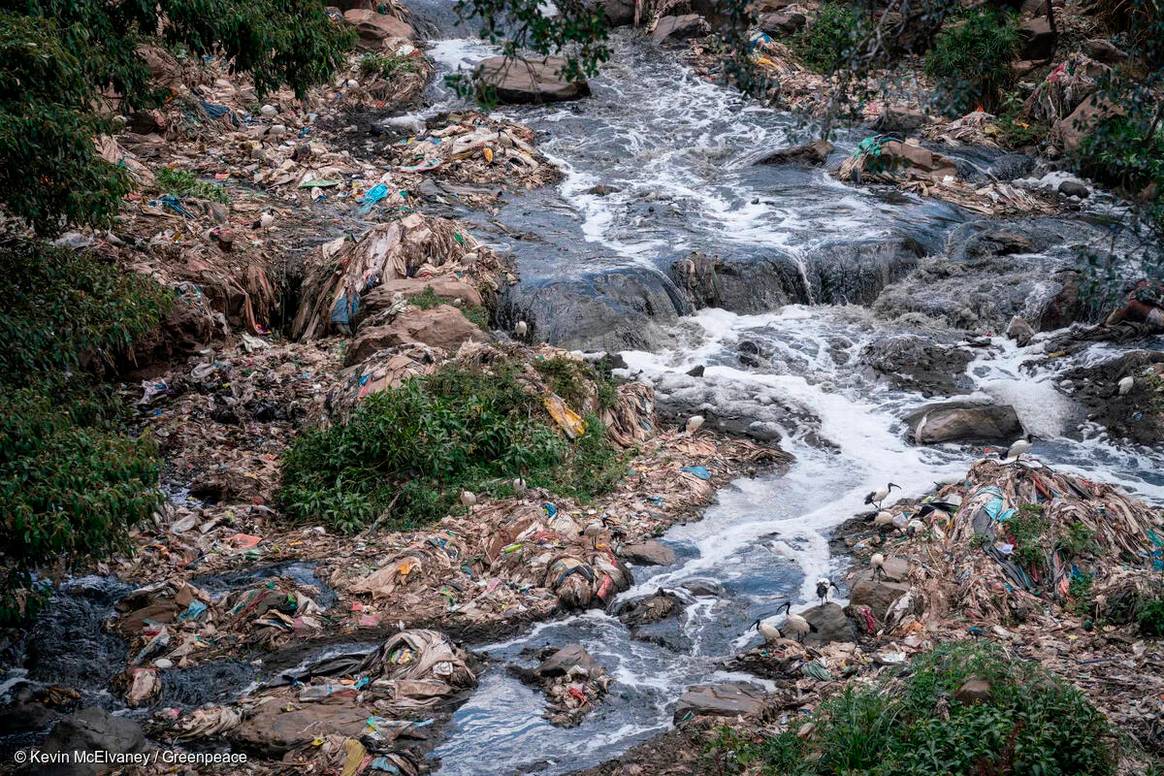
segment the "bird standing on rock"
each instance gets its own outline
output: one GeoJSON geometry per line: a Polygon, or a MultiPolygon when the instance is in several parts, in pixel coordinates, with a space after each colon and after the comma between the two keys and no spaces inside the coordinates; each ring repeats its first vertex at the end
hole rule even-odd
{"type": "Polygon", "coordinates": [[[1118,381],[1118,393],[1121,397],[1126,395],[1134,388],[1134,377],[1129,375],[1118,381]]]}
{"type": "Polygon", "coordinates": [[[869,562],[872,569],[873,578],[877,579],[885,575],[884,562],[885,564],[885,556],[881,553],[874,553],[870,558],[869,562]]]}
{"type": "Polygon", "coordinates": [[[816,592],[817,596],[820,600],[822,605],[827,602],[830,588],[835,589],[840,592],[839,587],[827,577],[820,577],[816,583],[816,592]]]}
{"type": "Polygon", "coordinates": [[[883,502],[890,494],[893,489],[900,489],[900,487],[894,483],[890,482],[886,486],[876,489],[865,496],[864,503],[868,505],[874,505],[880,510],[883,502]]]}
{"type": "Polygon", "coordinates": [[[783,606],[786,615],[783,627],[784,632],[792,634],[798,642],[802,642],[804,638],[811,630],[811,626],[807,620],[799,614],[795,614],[791,612],[791,602],[786,602],[783,606]]]}

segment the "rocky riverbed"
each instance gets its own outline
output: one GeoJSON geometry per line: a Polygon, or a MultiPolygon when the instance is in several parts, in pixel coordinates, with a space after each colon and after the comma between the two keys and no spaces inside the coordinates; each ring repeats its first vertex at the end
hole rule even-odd
{"type": "Polygon", "coordinates": [[[176,163],[225,182],[232,204],[141,198],[112,232],[70,237],[180,290],[180,303],[121,387],[165,455],[166,508],[134,535],[135,551],[61,582],[35,624],[4,642],[0,749],[96,746],[137,752],[160,746],[247,754],[247,771],[436,774],[703,773],[708,730],[727,720],[752,734],[796,728],[822,699],[973,629],[1073,681],[1134,738],[1128,773],[1162,751],[1159,683],[1129,678],[1160,673],[1160,645],[1103,607],[1123,595],[1151,596],[1164,528],[1162,329],[1121,299],[1104,308],[1086,294],[1080,252],[1130,253],[1134,236],[1110,225],[1126,217],[1125,202],[1098,187],[1045,189],[1064,174],[1056,165],[984,143],[918,139],[893,151],[911,160],[912,177],[872,182],[846,175],[871,130],[860,123],[837,131],[828,149],[777,155],[816,136],[813,118],[748,99],[709,78],[699,18],[614,31],[611,60],[585,89],[556,89],[557,101],[522,105],[528,85],[506,82],[501,105],[487,115],[451,92],[441,78],[496,56],[441,2],[417,1],[402,16],[349,10],[364,46],[417,60],[413,76],[394,83],[362,82],[357,70],[303,102],[281,93],[252,116],[250,87],[214,68],[196,78],[163,59],[156,75],[241,121],[202,121],[192,129],[176,113],[146,117],[106,149],[149,185],[150,168],[176,163]],[[463,495],[453,513],[428,527],[348,535],[286,520],[276,496],[281,460],[294,436],[321,423],[342,423],[365,398],[451,364],[486,369],[513,363],[564,434],[593,412],[625,456],[627,470],[609,494],[588,501],[517,483],[504,496],[463,495]],[[1005,529],[978,519],[981,494],[996,486],[1004,510],[1035,504],[1099,536],[1084,562],[1040,544],[1053,575],[1017,585],[1005,529]],[[787,604],[811,622],[810,638],[766,643],[753,626],[787,604]],[[548,360],[584,369],[575,397],[537,368],[548,360]],[[1068,590],[1072,562],[1098,581],[1090,613],[1068,590]],[[888,522],[877,523],[865,494],[893,482],[888,522]],[[1026,458],[1000,465],[1000,455],[1022,434],[1034,437],[1026,458]]]}

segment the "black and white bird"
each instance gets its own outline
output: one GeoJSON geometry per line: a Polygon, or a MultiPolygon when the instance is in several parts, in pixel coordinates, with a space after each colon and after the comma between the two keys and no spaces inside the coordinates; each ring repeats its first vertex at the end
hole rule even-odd
{"type": "Polygon", "coordinates": [[[758,618],[753,625],[765,640],[766,643],[772,643],[783,637],[780,632],[775,626],[770,623],[764,622],[758,618]]]}
{"type": "Polygon", "coordinates": [[[839,594],[840,590],[839,587],[827,577],[820,577],[816,582],[816,593],[822,605],[827,602],[830,589],[836,589],[839,594]]]}
{"type": "Polygon", "coordinates": [[[877,509],[881,509],[882,502],[888,497],[893,489],[900,489],[900,486],[890,482],[886,486],[876,489],[865,496],[864,503],[868,505],[875,505],[877,509]]]}
{"type": "Polygon", "coordinates": [[[808,621],[802,615],[791,613],[791,602],[786,602],[783,606],[786,614],[782,629],[784,633],[790,634],[795,637],[797,641],[803,641],[804,637],[810,632],[812,628],[808,621]]]}
{"type": "Polygon", "coordinates": [[[1011,444],[1006,453],[1005,459],[1010,460],[1017,461],[1032,448],[1033,436],[1028,433],[1011,444]]]}

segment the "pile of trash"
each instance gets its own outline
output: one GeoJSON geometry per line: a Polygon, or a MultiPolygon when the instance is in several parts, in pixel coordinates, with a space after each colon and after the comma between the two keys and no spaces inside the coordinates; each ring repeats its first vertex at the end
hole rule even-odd
{"type": "Polygon", "coordinates": [[[455,282],[444,295],[453,300],[469,298],[478,300],[495,295],[502,282],[517,281],[501,257],[478,243],[457,221],[414,213],[375,226],[355,243],[339,238],[324,245],[308,259],[300,307],[292,326],[292,336],[298,339],[318,338],[334,332],[354,333],[359,323],[394,305],[398,296],[422,293],[426,285],[441,280],[455,282]]]}
{"type": "Polygon", "coordinates": [[[613,680],[604,667],[593,658],[581,645],[571,644],[560,648],[549,647],[538,654],[539,664],[530,670],[516,665],[510,669],[524,681],[541,689],[547,697],[546,717],[555,725],[562,727],[576,726],[607,694],[613,680]]]}
{"type": "Polygon", "coordinates": [[[431,174],[438,178],[458,183],[489,184],[534,188],[554,182],[561,177],[561,172],[533,145],[534,133],[526,127],[471,111],[447,115],[447,124],[436,129],[427,128],[418,134],[387,148],[393,155],[398,171],[405,174],[431,174]]]}
{"type": "Polygon", "coordinates": [[[996,138],[1000,133],[996,120],[996,116],[983,110],[976,110],[957,119],[928,125],[923,130],[923,135],[931,141],[947,143],[952,146],[967,145],[998,148],[999,144],[996,138]]]}
{"type": "Polygon", "coordinates": [[[184,713],[177,709],[163,709],[155,714],[154,729],[164,739],[186,742],[224,738],[236,744],[276,756],[295,766],[342,763],[346,773],[383,770],[391,773],[414,774],[420,771],[425,747],[437,722],[446,718],[477,682],[467,654],[441,633],[433,630],[403,630],[387,638],[378,648],[328,654],[278,675],[274,680],[230,706],[209,705],[184,713]]]}
{"type": "Polygon", "coordinates": [[[1019,188],[1009,183],[995,181],[980,185],[968,182],[960,178],[953,160],[924,148],[914,139],[899,141],[883,134],[863,139],[854,154],[844,161],[835,175],[841,180],[857,183],[889,183],[905,190],[932,197],[987,215],[1016,215],[1049,214],[1060,210],[1057,201],[1034,192],[1019,188]]]}
{"type": "Polygon", "coordinates": [[[1109,66],[1094,60],[1082,53],[1077,52],[1055,66],[1030,94],[1023,106],[1023,114],[1034,120],[1052,124],[1069,117],[1083,101],[1097,90],[1099,82],[1112,70],[1109,66]]]}

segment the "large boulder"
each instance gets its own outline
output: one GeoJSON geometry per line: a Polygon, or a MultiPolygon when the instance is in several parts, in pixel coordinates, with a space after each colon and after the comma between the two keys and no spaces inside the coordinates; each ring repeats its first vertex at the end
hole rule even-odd
{"type": "Polygon", "coordinates": [[[571,100],[589,96],[590,90],[586,81],[570,81],[563,76],[566,59],[559,57],[548,57],[541,59],[523,59],[498,56],[489,58],[480,63],[476,72],[480,83],[494,90],[497,100],[504,103],[536,103],[571,100]]]}
{"type": "Polygon", "coordinates": [[[665,16],[659,19],[651,36],[652,43],[663,44],[695,37],[700,37],[710,34],[711,28],[707,21],[697,14],[687,14],[676,16],[665,16]]]}
{"type": "Polygon", "coordinates": [[[626,561],[640,565],[672,565],[676,559],[674,551],[657,540],[648,540],[648,541],[622,546],[619,553],[626,561]]]}
{"type": "Polygon", "coordinates": [[[603,11],[608,24],[613,27],[629,25],[634,23],[636,4],[634,0],[597,0],[595,6],[603,11]]]}
{"type": "Polygon", "coordinates": [[[798,5],[787,7],[775,12],[761,14],[757,19],[759,29],[771,36],[777,38],[794,34],[803,28],[807,22],[807,17],[805,9],[798,5]]]}
{"type": "Polygon", "coordinates": [[[1024,60],[1043,61],[1049,60],[1054,56],[1057,40],[1057,34],[1052,28],[1046,16],[1040,16],[1023,21],[1019,28],[1020,46],[1020,59],[1024,60]]]}
{"type": "Polygon", "coordinates": [[[364,8],[350,9],[344,13],[344,20],[355,29],[358,37],[357,44],[360,48],[371,51],[378,51],[384,48],[386,44],[394,40],[414,40],[415,32],[410,25],[394,16],[380,13],[364,8]]]}
{"type": "Polygon", "coordinates": [[[933,444],[951,441],[1011,441],[1022,433],[1022,427],[1013,407],[973,401],[949,401],[925,406],[907,417],[913,439],[920,444],[933,444]]]}
{"type": "Polygon", "coordinates": [[[867,576],[858,579],[852,587],[850,593],[850,607],[867,606],[878,621],[883,620],[890,607],[902,596],[910,592],[911,588],[909,584],[881,579],[873,579],[867,576]]]}
{"type": "Polygon", "coordinates": [[[767,706],[767,698],[763,689],[756,685],[744,682],[729,682],[718,684],[695,685],[691,687],[680,697],[674,713],[674,722],[678,724],[697,717],[720,717],[729,718],[750,717],[757,718],[763,716],[767,706]]]}
{"type": "Polygon", "coordinates": [[[407,308],[386,325],[364,327],[349,347],[346,356],[346,365],[361,363],[375,353],[386,348],[400,345],[418,343],[452,352],[457,350],[466,341],[482,342],[488,339],[488,335],[464,316],[459,309],[450,305],[439,305],[429,309],[407,308]]]}
{"type": "Polygon", "coordinates": [[[923,396],[950,395],[972,388],[972,382],[966,372],[966,367],[973,359],[973,353],[964,348],[935,341],[933,336],[903,334],[879,338],[869,343],[861,352],[861,360],[897,387],[920,392],[923,396]]]}
{"type": "Polygon", "coordinates": [[[806,637],[806,641],[829,642],[854,642],[857,638],[857,633],[854,625],[845,614],[844,609],[836,603],[829,602],[822,605],[808,609],[800,614],[809,622],[811,628],[810,632],[806,637]]]}
{"type": "Polygon", "coordinates": [[[1056,140],[1063,151],[1070,153],[1078,150],[1085,138],[1103,121],[1122,112],[1120,108],[1096,94],[1092,94],[1082,101],[1071,114],[1055,123],[1052,128],[1052,138],[1056,140]]]}

